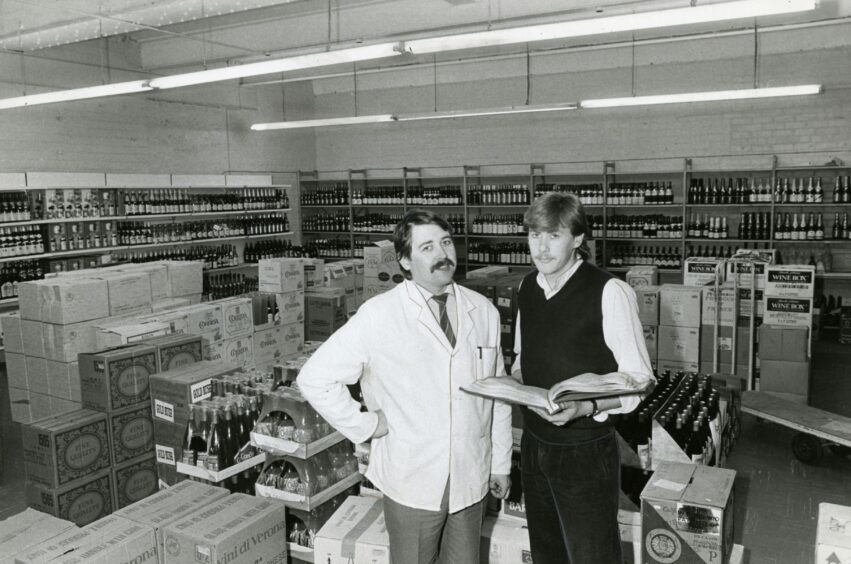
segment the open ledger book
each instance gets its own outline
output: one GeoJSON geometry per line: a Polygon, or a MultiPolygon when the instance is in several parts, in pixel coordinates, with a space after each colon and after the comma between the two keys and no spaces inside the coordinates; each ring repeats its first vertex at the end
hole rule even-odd
{"type": "Polygon", "coordinates": [[[559,411],[558,402],[594,399],[641,393],[649,389],[650,382],[637,382],[622,373],[612,373],[601,375],[586,373],[562,381],[552,386],[549,390],[520,383],[512,377],[493,377],[477,380],[460,388],[466,392],[511,403],[542,408],[551,414],[559,411]]]}

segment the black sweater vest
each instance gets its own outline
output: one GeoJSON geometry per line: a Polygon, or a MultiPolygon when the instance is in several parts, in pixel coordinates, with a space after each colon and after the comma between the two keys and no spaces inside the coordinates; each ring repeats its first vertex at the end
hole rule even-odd
{"type": "MultiPolygon", "coordinates": [[[[602,374],[617,371],[617,363],[603,336],[602,298],[604,286],[613,276],[588,263],[583,261],[561,290],[548,300],[536,280],[538,272],[534,271],[524,278],[519,294],[521,345],[521,369],[524,383],[548,389],[558,382],[587,372],[602,374]]],[[[525,430],[541,440],[554,443],[574,443],[592,439],[608,433],[612,424],[612,417],[601,423],[587,417],[577,419],[563,426],[553,425],[524,407],[523,412],[525,430]]]]}

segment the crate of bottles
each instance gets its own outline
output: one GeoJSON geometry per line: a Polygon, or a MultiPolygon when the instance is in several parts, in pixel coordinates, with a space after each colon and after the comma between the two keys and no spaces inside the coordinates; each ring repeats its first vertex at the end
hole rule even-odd
{"type": "Polygon", "coordinates": [[[341,442],[306,459],[301,459],[290,456],[269,456],[255,485],[255,495],[283,500],[288,507],[308,511],[324,503],[333,497],[360,482],[361,477],[351,443],[341,442]]]}
{"type": "Polygon", "coordinates": [[[288,455],[303,459],[308,458],[342,441],[344,437],[322,418],[303,397],[297,388],[290,386],[281,386],[274,390],[264,393],[262,414],[251,432],[251,443],[267,452],[277,455],[288,455]]]}

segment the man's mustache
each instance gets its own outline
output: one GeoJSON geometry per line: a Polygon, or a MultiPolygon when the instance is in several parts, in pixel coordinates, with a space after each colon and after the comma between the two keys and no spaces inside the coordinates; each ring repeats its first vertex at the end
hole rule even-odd
{"type": "Polygon", "coordinates": [[[430,271],[433,272],[440,268],[447,266],[451,267],[455,267],[455,263],[451,259],[447,258],[436,262],[431,266],[430,271]]]}

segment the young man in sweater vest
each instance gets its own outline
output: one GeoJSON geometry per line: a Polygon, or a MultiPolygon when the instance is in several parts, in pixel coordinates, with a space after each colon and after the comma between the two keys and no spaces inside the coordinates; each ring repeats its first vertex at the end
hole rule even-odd
{"type": "MultiPolygon", "coordinates": [[[[583,206],[574,194],[550,193],[537,199],[524,216],[530,250],[536,269],[524,278],[520,287],[515,351],[518,355],[511,373],[526,384],[547,388],[560,381],[583,373],[604,374],[621,371],[639,383],[654,379],[640,324],[635,293],[626,283],[589,263],[586,239],[588,228],[583,206]]],[[[622,562],[617,516],[620,485],[620,464],[612,415],[634,411],[641,398],[636,395],[587,401],[563,402],[561,410],[552,416],[537,408],[523,408],[524,430],[521,447],[521,474],[534,564],[614,564],[622,562]]]]}

